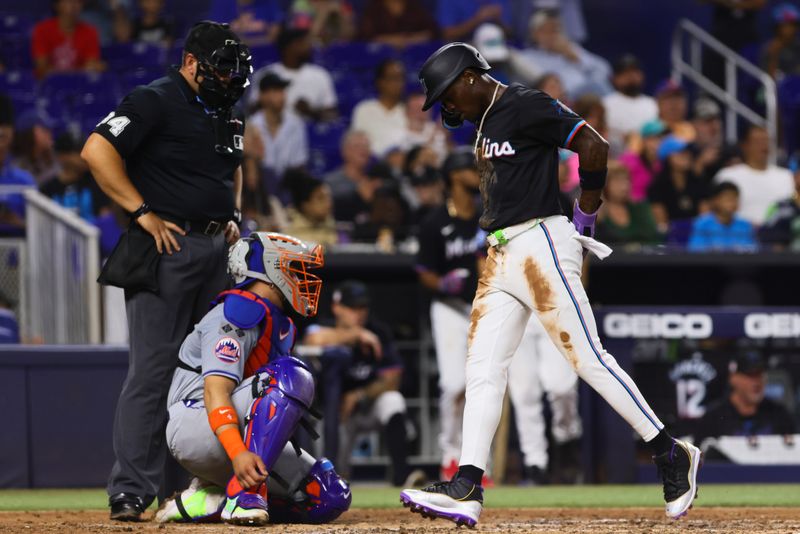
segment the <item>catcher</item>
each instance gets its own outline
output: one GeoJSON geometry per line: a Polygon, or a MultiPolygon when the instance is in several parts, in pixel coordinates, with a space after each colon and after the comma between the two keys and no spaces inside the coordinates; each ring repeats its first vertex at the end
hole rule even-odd
{"type": "Polygon", "coordinates": [[[166,435],[170,452],[195,478],[188,489],[163,503],[155,515],[158,522],[195,522],[219,520],[240,525],[265,525],[268,521],[323,523],[332,521],[349,508],[351,497],[348,484],[336,474],[329,460],[315,458],[288,442],[312,404],[314,393],[314,379],[304,363],[290,355],[297,331],[286,311],[289,306],[305,317],[315,315],[322,281],[308,270],[323,266],[322,248],[310,248],[297,238],[275,233],[255,233],[238,241],[230,250],[227,267],[235,282],[234,289],[220,293],[209,311],[182,344],[168,399],[169,417],[166,435]]]}

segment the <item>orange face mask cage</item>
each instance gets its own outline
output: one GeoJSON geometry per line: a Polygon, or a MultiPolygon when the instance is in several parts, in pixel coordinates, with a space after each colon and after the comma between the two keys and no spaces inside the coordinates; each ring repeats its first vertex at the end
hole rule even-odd
{"type": "Polygon", "coordinates": [[[309,272],[310,269],[316,269],[324,266],[323,251],[321,245],[317,245],[307,253],[297,253],[284,250],[280,250],[279,257],[281,271],[292,281],[292,305],[295,310],[306,309],[306,316],[314,316],[317,311],[322,284],[320,277],[309,272]]]}

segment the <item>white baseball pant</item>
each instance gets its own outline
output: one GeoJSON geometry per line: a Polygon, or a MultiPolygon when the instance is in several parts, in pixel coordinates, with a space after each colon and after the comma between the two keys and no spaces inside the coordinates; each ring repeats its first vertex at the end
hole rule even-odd
{"type": "Polygon", "coordinates": [[[519,345],[531,312],[536,314],[550,338],[575,371],[608,402],[634,429],[646,441],[653,439],[663,427],[632,380],[603,348],[600,342],[591,308],[580,278],[583,256],[583,249],[574,226],[565,216],[553,216],[511,239],[507,244],[490,248],[473,305],[468,336],[468,353],[466,367],[466,392],[460,465],[473,465],[485,470],[492,440],[500,418],[509,365],[519,345]]]}
{"type": "MultiPolygon", "coordinates": [[[[551,405],[553,438],[560,444],[581,436],[582,427],[578,413],[577,376],[555,347],[537,318],[531,315],[521,344],[511,364],[512,373],[508,383],[509,393],[514,406],[516,423],[525,464],[546,469],[548,459],[542,399],[542,393],[546,392],[551,405]]],[[[458,460],[461,448],[461,423],[464,408],[465,372],[469,323],[469,308],[456,301],[446,302],[434,300],[431,305],[432,330],[439,372],[440,400],[439,404],[440,422],[439,446],[442,453],[442,465],[448,465],[451,460],[458,460]]]]}

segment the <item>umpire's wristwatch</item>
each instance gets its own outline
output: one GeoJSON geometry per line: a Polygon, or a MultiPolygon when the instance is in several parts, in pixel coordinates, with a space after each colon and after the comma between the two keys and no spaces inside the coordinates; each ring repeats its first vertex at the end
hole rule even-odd
{"type": "Polygon", "coordinates": [[[138,218],[151,211],[151,207],[144,201],[139,208],[130,214],[131,221],[136,221],[138,218]]]}

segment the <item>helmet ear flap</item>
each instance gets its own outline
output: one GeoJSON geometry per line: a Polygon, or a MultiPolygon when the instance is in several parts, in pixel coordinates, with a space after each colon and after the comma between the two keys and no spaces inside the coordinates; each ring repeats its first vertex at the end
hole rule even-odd
{"type": "Polygon", "coordinates": [[[233,277],[236,284],[243,282],[246,278],[248,269],[247,257],[250,250],[250,243],[248,239],[240,239],[234,244],[229,253],[228,266],[228,272],[233,277]]]}

